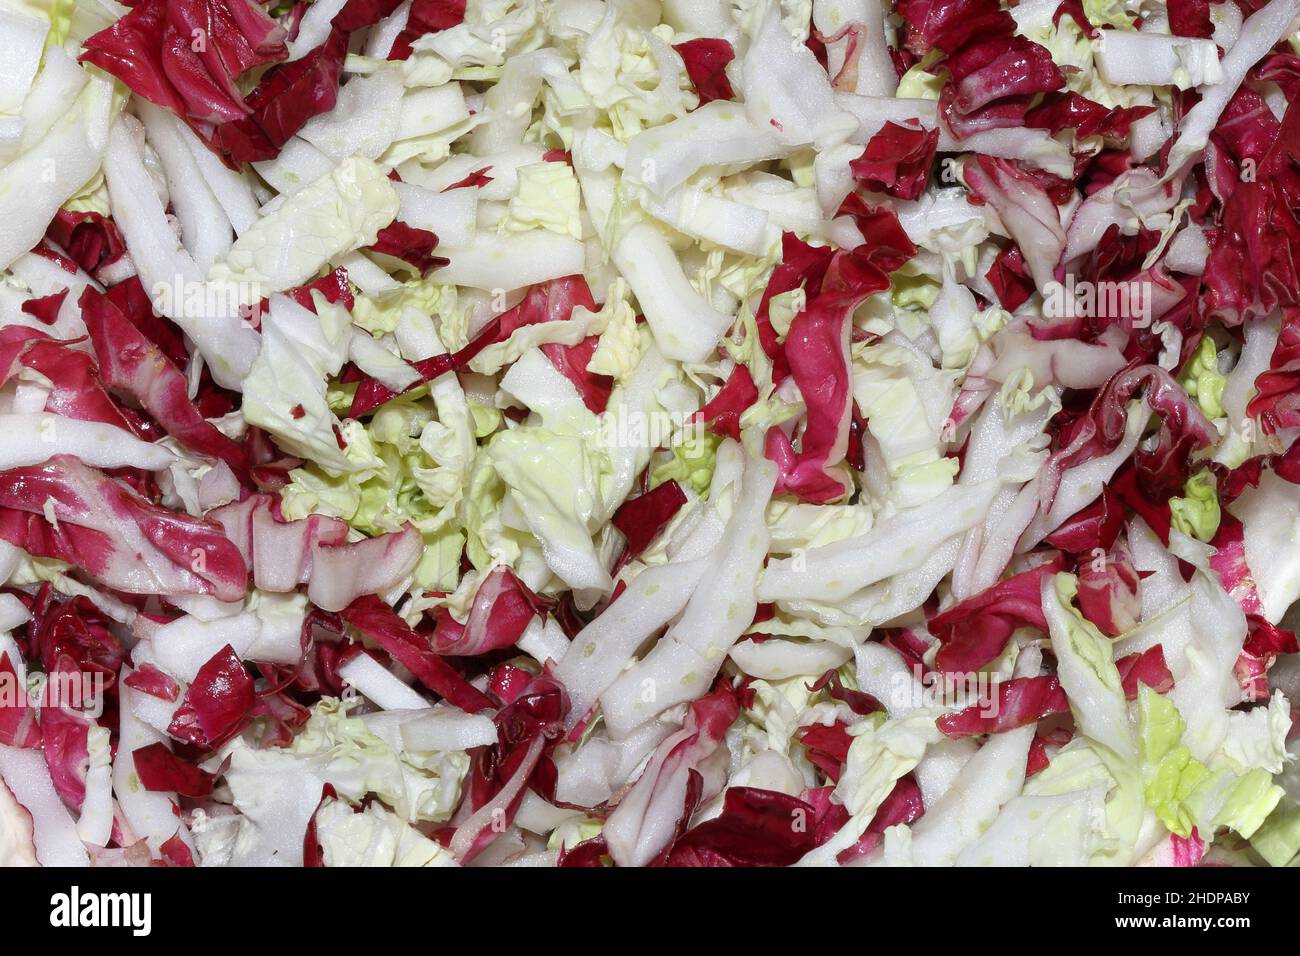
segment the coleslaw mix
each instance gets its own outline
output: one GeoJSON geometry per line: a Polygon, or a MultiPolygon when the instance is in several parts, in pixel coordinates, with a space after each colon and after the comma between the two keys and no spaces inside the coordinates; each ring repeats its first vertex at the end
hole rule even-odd
{"type": "Polygon", "coordinates": [[[132,0],[0,0],[0,862],[12,865],[386,866],[1287,865],[1300,853],[1300,789],[1291,734],[1300,663],[1290,610],[1300,587],[1300,0],[132,0]]]}

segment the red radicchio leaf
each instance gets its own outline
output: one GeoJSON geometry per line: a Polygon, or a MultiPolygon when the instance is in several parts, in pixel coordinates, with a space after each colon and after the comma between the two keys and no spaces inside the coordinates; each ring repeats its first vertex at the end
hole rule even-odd
{"type": "MultiPolygon", "coordinates": [[[[40,716],[43,754],[54,786],[64,804],[73,811],[79,813],[85,800],[87,775],[89,770],[88,734],[94,722],[70,709],[54,705],[52,699],[53,681],[46,685],[40,716]]],[[[64,686],[68,686],[68,679],[76,680],[80,676],[71,660],[64,657],[55,672],[62,677],[64,686]]]]}
{"type": "Polygon", "coordinates": [[[1270,361],[1270,367],[1255,378],[1256,393],[1247,406],[1248,415],[1259,419],[1261,429],[1270,436],[1282,430],[1300,426],[1300,308],[1285,310],[1283,324],[1270,361]]]}
{"type": "Polygon", "coordinates": [[[178,833],[162,843],[159,847],[160,855],[167,865],[173,867],[192,867],[196,865],[191,849],[180,837],[178,833]]]}
{"type": "Polygon", "coordinates": [[[1015,236],[1027,271],[1040,283],[1054,269],[1065,247],[1065,235],[1061,228],[1054,198],[1039,178],[1004,159],[975,154],[963,169],[963,176],[973,197],[992,206],[1003,221],[1016,223],[1015,236]]]}
{"type": "Polygon", "coordinates": [[[247,98],[248,115],[216,127],[211,138],[211,144],[231,168],[239,169],[242,163],[274,159],[285,144],[313,117],[333,109],[337,99],[342,68],[348,45],[348,34],[335,29],[326,42],[297,60],[277,66],[267,71],[247,98]]]}
{"type": "Polygon", "coordinates": [[[80,420],[107,423],[131,432],[139,437],[146,437],[142,420],[118,407],[104,389],[93,359],[84,352],[75,350],[35,329],[12,325],[0,329],[0,386],[5,385],[25,368],[38,373],[50,383],[51,389],[45,405],[45,411],[80,420]]]}
{"type": "Polygon", "coordinates": [[[509,705],[514,703],[527,693],[536,675],[507,661],[496,667],[489,676],[487,690],[504,704],[509,705]]]}
{"type": "Polygon", "coordinates": [[[1209,848],[1209,844],[1200,837],[1194,826],[1187,837],[1183,837],[1177,834],[1169,834],[1169,861],[1167,865],[1175,867],[1195,867],[1200,865],[1209,848]]]}
{"type": "Polygon", "coordinates": [[[1046,49],[1017,34],[1014,18],[995,0],[901,0],[896,9],[909,25],[908,49],[920,56],[932,47],[948,55],[942,61],[950,78],[940,94],[940,106],[950,130],[960,139],[981,130],[1022,125],[1024,113],[1034,95],[1060,89],[1065,80],[1046,49]]]}
{"type": "Polygon", "coordinates": [[[836,721],[830,725],[812,724],[799,728],[794,735],[804,749],[808,760],[821,770],[833,782],[838,783],[852,738],[848,735],[846,725],[841,721],[836,721]]]}
{"type": "MultiPolygon", "coordinates": [[[[885,207],[871,207],[853,194],[840,207],[840,214],[851,216],[865,240],[852,251],[837,251],[827,259],[805,254],[806,247],[786,246],[805,267],[802,271],[809,304],[794,317],[782,353],[808,410],[797,451],[783,430],[774,427],[767,432],[765,455],[779,466],[776,494],[789,493],[806,502],[823,503],[843,496],[849,488],[837,473],[847,454],[852,402],[852,385],[849,364],[850,317],[854,309],[869,295],[889,288],[888,272],[898,268],[916,252],[893,212],[885,207]],[[809,280],[820,280],[816,289],[809,280]]],[[[797,287],[797,272],[781,274],[783,266],[775,270],[763,298],[769,301],[775,287],[780,292],[797,287]]],[[[761,309],[770,330],[765,301],[761,309]]]]}
{"type": "Polygon", "coordinates": [[[1209,467],[1214,472],[1218,485],[1220,502],[1225,505],[1231,503],[1249,488],[1257,486],[1266,468],[1277,470],[1277,457],[1270,455],[1258,455],[1250,458],[1235,468],[1230,469],[1217,462],[1210,462],[1209,467]]]}
{"type": "MultiPolygon", "coordinates": [[[[1098,391],[1087,413],[1075,420],[1059,437],[1060,449],[1051,455],[1045,467],[1042,494],[1044,503],[1049,505],[1054,498],[1062,471],[1113,451],[1123,439],[1127,422],[1126,403],[1142,389],[1147,405],[1161,416],[1159,444],[1167,448],[1176,441],[1186,441],[1187,449],[1212,445],[1219,441],[1218,431],[1180,385],[1166,370],[1154,365],[1137,365],[1120,370],[1098,391]]],[[[1122,500],[1125,496],[1117,478],[1113,485],[1122,500]]]]}
{"type": "Polygon", "coordinates": [[[963,601],[930,619],[927,626],[942,644],[935,658],[935,669],[948,673],[972,673],[998,656],[1015,628],[1028,625],[1046,631],[1047,623],[1041,605],[1041,585],[1043,578],[1061,570],[1063,563],[1059,557],[1042,565],[1009,578],[963,601]]]}
{"type": "Polygon", "coordinates": [[[1275,459],[1271,465],[1278,476],[1293,484],[1300,484],[1300,441],[1296,441],[1282,456],[1275,459]]]}
{"type": "MultiPolygon", "coordinates": [[[[1144,260],[1160,241],[1160,233],[1140,226],[1135,234],[1129,235],[1124,233],[1117,224],[1112,223],[1106,230],[1097,247],[1078,270],[1079,278],[1087,281],[1098,282],[1105,280],[1126,281],[1136,278],[1142,270],[1144,260]]],[[[1131,314],[1118,316],[1127,320],[1136,317],[1131,314]]],[[[1098,309],[1099,312],[1109,312],[1109,309],[1098,309]]]]}
{"type": "Polygon", "coordinates": [[[252,571],[254,586],[276,592],[288,592],[311,579],[313,555],[317,546],[345,545],[348,529],[346,523],[336,518],[314,514],[300,520],[284,521],[278,517],[278,498],[268,495],[251,495],[241,501],[214,509],[208,513],[208,518],[220,525],[252,571]]]}
{"type": "Polygon", "coordinates": [[[68,293],[68,289],[64,289],[59,292],[46,296],[29,299],[23,302],[20,307],[22,312],[32,316],[47,325],[53,325],[57,320],[59,311],[68,293]]]}
{"type": "MultiPolygon", "coordinates": [[[[119,304],[124,317],[133,325],[178,369],[187,370],[190,364],[190,356],[180,330],[167,319],[155,312],[138,276],[133,276],[113,288],[111,297],[114,302],[119,304]],[[118,286],[124,287],[118,292],[118,286]]],[[[221,391],[212,383],[206,365],[195,402],[200,405],[215,403],[221,391]]],[[[205,417],[216,417],[234,408],[236,402],[226,401],[215,414],[205,410],[205,417]]]]}
{"type": "Polygon", "coordinates": [[[87,568],[106,568],[114,552],[112,541],[108,535],[97,530],[61,524],[57,528],[37,514],[27,514],[11,509],[0,508],[0,538],[34,555],[53,558],[87,568]]]}
{"type": "Polygon", "coordinates": [[[284,455],[265,431],[255,426],[250,426],[246,434],[244,443],[252,466],[249,473],[260,491],[264,493],[279,491],[290,481],[290,471],[302,465],[302,460],[284,455]]]}
{"type": "Polygon", "coordinates": [[[740,417],[758,398],[758,392],[748,368],[738,364],[720,390],[698,411],[692,416],[691,421],[703,421],[708,429],[716,434],[730,437],[736,441],[740,440],[740,417]]]}
{"type": "MultiPolygon", "coordinates": [[[[534,285],[517,306],[491,320],[465,348],[412,363],[412,367],[421,375],[421,382],[414,383],[411,388],[463,367],[488,346],[506,340],[516,330],[525,326],[544,322],[569,320],[575,307],[581,306],[595,312],[595,303],[583,276],[573,275],[534,285]]],[[[576,379],[572,373],[574,363],[554,361],[558,349],[562,355],[583,346],[565,346],[552,343],[542,349],[560,371],[568,375],[593,411],[602,412],[609,393],[592,390],[602,376],[592,382],[585,377],[576,379]]],[[[395,397],[393,392],[374,379],[366,379],[358,385],[349,414],[353,419],[366,414],[395,397]]]]}
{"type": "Polygon", "coordinates": [[[1267,673],[1279,654],[1300,652],[1294,633],[1269,623],[1263,615],[1264,609],[1252,571],[1246,560],[1243,524],[1235,516],[1224,510],[1219,528],[1211,542],[1214,550],[1209,560],[1210,567],[1224,589],[1242,609],[1246,616],[1248,627],[1248,636],[1234,668],[1246,700],[1261,700],[1269,695],[1267,673]]]}
{"type": "MultiPolygon", "coordinates": [[[[38,642],[45,640],[42,650],[50,659],[45,668],[49,678],[43,686],[40,701],[41,737],[45,760],[55,787],[64,803],[75,812],[80,812],[86,795],[87,779],[90,767],[89,734],[96,722],[83,711],[95,703],[95,696],[112,688],[116,679],[116,670],[105,673],[105,667],[91,663],[83,671],[74,655],[58,648],[65,645],[77,650],[68,640],[56,641],[43,634],[37,637],[38,642]],[[104,673],[102,686],[94,678],[104,673]]],[[[98,702],[104,706],[106,722],[113,721],[112,701],[106,697],[98,702]]],[[[48,606],[49,592],[43,588],[34,612],[41,613],[42,606],[48,606]]],[[[73,601],[54,606],[60,612],[70,612],[73,601]]],[[[45,611],[38,625],[44,630],[50,612],[45,611]]],[[[90,604],[83,598],[78,600],[90,604]]]]}
{"type": "Polygon", "coordinates": [[[1002,248],[993,261],[986,276],[998,298],[1000,305],[1008,311],[1013,312],[1029,299],[1035,290],[1034,282],[1028,271],[1023,255],[1018,246],[1013,243],[1002,248]]]}
{"type": "Polygon", "coordinates": [[[1270,692],[1267,677],[1268,672],[1279,654],[1293,654],[1300,650],[1300,644],[1295,633],[1272,624],[1258,614],[1247,614],[1248,635],[1240,655],[1234,666],[1234,672],[1243,690],[1243,700],[1256,701],[1268,699],[1270,692]]]}
{"type": "Polygon", "coordinates": [[[1113,637],[1126,632],[1138,624],[1141,611],[1141,600],[1138,592],[1139,576],[1126,543],[1120,539],[1108,555],[1081,558],[1078,568],[1078,603],[1080,612],[1103,633],[1113,637]]]}
{"type": "Polygon", "coordinates": [[[72,276],[76,276],[78,269],[77,264],[66,256],[55,251],[47,243],[41,243],[31,249],[31,253],[47,260],[72,276]]]}
{"type": "Polygon", "coordinates": [[[444,257],[434,256],[433,252],[438,244],[438,237],[433,232],[411,226],[398,219],[378,232],[375,243],[369,247],[370,251],[398,259],[412,267],[423,279],[434,269],[445,265],[450,261],[444,257]]]}
{"type": "Polygon", "coordinates": [[[672,46],[683,59],[689,77],[699,96],[700,106],[715,100],[732,100],[735,95],[726,75],[725,68],[735,58],[734,50],[728,40],[713,38],[698,38],[672,46]]]}
{"type": "Polygon", "coordinates": [[[740,709],[736,693],[724,677],[719,680],[710,693],[692,703],[681,729],[660,743],[632,787],[607,820],[604,835],[614,851],[613,856],[617,859],[621,852],[632,852],[638,859],[663,860],[671,847],[671,836],[662,845],[648,846],[636,837],[647,817],[659,818],[681,807],[683,791],[689,792],[694,780],[698,778],[700,765],[722,745],[727,730],[736,719],[740,709]]]}
{"type": "Polygon", "coordinates": [[[214,776],[177,757],[164,742],[159,741],[133,751],[132,757],[138,778],[147,791],[170,792],[196,799],[204,799],[212,793],[214,776]]]}
{"type": "Polygon", "coordinates": [[[752,867],[788,867],[814,848],[814,809],[802,800],[784,793],[749,787],[733,787],[726,790],[722,813],[683,834],[669,852],[666,866],[752,867]]]}
{"type": "Polygon", "coordinates": [[[56,602],[52,588],[43,586],[33,607],[33,621],[29,628],[29,633],[44,670],[52,672],[61,658],[68,657],[80,671],[98,672],[103,674],[107,686],[111,687],[125,659],[126,649],[110,630],[109,622],[88,597],[80,596],[56,602]]]}
{"type": "Polygon", "coordinates": [[[638,555],[665,529],[687,499],[677,481],[667,481],[648,492],[625,502],[612,517],[612,524],[628,538],[624,553],[629,559],[638,555]]]}
{"type": "Polygon", "coordinates": [[[1210,0],[1168,0],[1167,9],[1170,32],[1176,36],[1210,38],[1213,32],[1213,26],[1210,13],[1210,0]]]}
{"type": "Polygon", "coordinates": [[[1072,732],[1067,728],[1057,728],[1046,734],[1036,734],[1031,741],[1027,760],[1026,777],[1032,776],[1046,768],[1050,763],[1052,753],[1069,742],[1072,737],[1072,732]],[[1049,746],[1053,750],[1049,754],[1049,746]]]}
{"type": "Polygon", "coordinates": [[[1075,92],[1050,94],[1037,106],[1026,112],[1024,126],[1031,128],[1047,129],[1055,134],[1066,128],[1073,129],[1078,139],[1099,135],[1115,140],[1124,140],[1128,135],[1132,123],[1155,111],[1155,107],[1145,106],[1108,108],[1075,92]]]}
{"type": "Polygon", "coordinates": [[[916,31],[924,41],[925,46],[913,52],[924,53],[929,46],[947,53],[952,53],[970,43],[983,39],[1014,34],[1015,21],[996,0],[900,0],[896,10],[916,31]]]}
{"type": "Polygon", "coordinates": [[[599,335],[589,335],[576,345],[567,345],[560,343],[544,343],[540,349],[557,370],[574,384],[588,409],[597,415],[604,412],[612,393],[614,380],[611,376],[588,371],[588,366],[599,344],[599,335]]]}
{"type": "Polygon", "coordinates": [[[1252,79],[1261,82],[1270,82],[1277,83],[1285,93],[1288,102],[1295,100],[1300,94],[1300,58],[1291,53],[1276,52],[1265,56],[1255,67],[1251,74],[1252,79]]]}
{"type": "Polygon", "coordinates": [[[789,370],[775,329],[771,324],[769,314],[770,302],[772,298],[803,286],[810,293],[819,289],[834,250],[829,247],[815,247],[805,243],[792,233],[782,233],[782,261],[774,270],[762,295],[756,317],[760,341],[765,353],[774,362],[773,377],[778,384],[788,376],[789,370]]]}
{"type": "Polygon", "coordinates": [[[294,731],[305,724],[310,717],[311,711],[282,691],[261,694],[251,713],[253,718],[264,718],[258,744],[262,748],[291,746],[295,735],[294,731]]]}
{"type": "Polygon", "coordinates": [[[937,150],[939,131],[909,128],[888,121],[870,139],[860,157],[849,163],[853,176],[864,190],[884,193],[905,200],[914,200],[924,191],[937,150]]]}
{"type": "Polygon", "coordinates": [[[890,827],[914,822],[924,814],[924,805],[920,787],[909,774],[899,779],[890,793],[883,802],[865,831],[855,845],[840,852],[835,858],[841,866],[869,854],[882,844],[884,831],[890,827]]]}
{"type": "Polygon", "coordinates": [[[481,188],[491,182],[493,178],[490,174],[492,167],[488,165],[471,173],[464,178],[443,188],[440,192],[447,192],[460,188],[481,188]]]}
{"type": "Polygon", "coordinates": [[[1117,659],[1115,663],[1126,698],[1132,700],[1137,698],[1142,684],[1159,693],[1167,693],[1175,684],[1165,660],[1162,646],[1158,644],[1144,651],[1136,653],[1117,659]]]}
{"type": "Polygon", "coordinates": [[[1062,16],[1067,15],[1071,17],[1079,28],[1090,38],[1095,39],[1098,35],[1098,31],[1091,22],[1084,9],[1081,0],[1063,0],[1053,15],[1052,21],[1054,26],[1059,26],[1059,22],[1062,16]]]}
{"type": "Polygon", "coordinates": [[[932,670],[925,662],[924,657],[934,643],[934,639],[923,626],[915,627],[886,629],[880,643],[897,653],[908,665],[908,669],[914,673],[923,676],[932,670]]]}
{"type": "Polygon", "coordinates": [[[823,503],[845,496],[847,485],[834,468],[845,458],[851,414],[852,386],[849,364],[849,315],[847,311],[818,303],[797,314],[792,322],[785,344],[785,356],[807,407],[807,415],[800,450],[796,452],[789,437],[777,426],[767,432],[765,455],[779,466],[779,474],[775,494],[795,494],[804,502],[823,503]]]}
{"type": "Polygon", "coordinates": [[[607,842],[600,836],[581,842],[569,850],[562,850],[556,865],[561,868],[591,868],[612,866],[612,860],[609,855],[607,842]]]}
{"type": "Polygon", "coordinates": [[[33,553],[71,561],[107,585],[127,593],[210,594],[222,601],[242,600],[247,586],[247,569],[236,547],[213,524],[151,504],[125,486],[74,458],[60,455],[40,465],[0,473],[0,498],[8,511],[0,522],[0,537],[33,553]],[[52,507],[57,526],[45,519],[46,509],[52,507]]]}
{"type": "Polygon", "coordinates": [[[392,657],[413,673],[426,687],[468,713],[476,713],[494,706],[492,700],[471,685],[433,650],[426,638],[412,630],[390,607],[377,597],[363,596],[354,601],[340,613],[340,618],[376,643],[392,657]]]}
{"type": "Polygon", "coordinates": [[[139,281],[118,285],[105,296],[88,286],[80,298],[79,307],[99,360],[101,376],[106,386],[139,402],[166,431],[186,448],[225,462],[237,476],[246,475],[247,465],[243,449],[204,418],[189,398],[187,378],[138,327],[126,318],[126,314],[152,308],[139,281]]]}
{"type": "Polygon", "coordinates": [[[868,829],[880,833],[890,827],[914,822],[924,814],[924,807],[920,788],[915,779],[909,774],[899,779],[890,794],[880,806],[868,829]]]}
{"type": "Polygon", "coordinates": [[[887,273],[897,270],[918,253],[892,208],[887,205],[872,206],[855,194],[850,194],[840,206],[837,215],[850,217],[863,237],[863,243],[848,253],[841,252],[831,257],[822,284],[822,291],[839,293],[846,302],[889,289],[887,273]]]}
{"type": "Polygon", "coordinates": [[[939,108],[944,122],[953,136],[960,140],[985,131],[1023,126],[1025,114],[1034,97],[1028,96],[1015,96],[991,103],[980,109],[965,114],[956,107],[956,90],[950,82],[940,90],[939,108]]]}
{"type": "MultiPolygon", "coordinates": [[[[581,307],[594,312],[597,307],[584,277],[573,275],[534,285],[519,304],[503,315],[496,341],[506,341],[514,331],[525,326],[547,322],[569,320],[575,308],[581,307]]],[[[613,386],[613,378],[588,372],[586,367],[598,343],[598,336],[589,336],[574,347],[555,342],[542,345],[542,351],[556,368],[572,382],[588,408],[598,414],[604,412],[613,386]]]]}
{"type": "Polygon", "coordinates": [[[955,106],[963,113],[969,113],[999,99],[1050,92],[1064,86],[1065,78],[1053,61],[1047,49],[1019,35],[991,40],[963,48],[959,53],[949,56],[945,63],[955,85],[955,106]]]}
{"type": "Polygon", "coordinates": [[[472,656],[515,645],[535,616],[545,611],[545,604],[506,565],[497,565],[478,585],[465,626],[454,635],[440,626],[434,636],[433,648],[436,654],[455,656],[472,656]]]}
{"type": "Polygon", "coordinates": [[[322,793],[316,807],[308,821],[304,836],[303,856],[305,868],[323,868],[325,865],[323,848],[318,840],[316,818],[321,808],[327,800],[336,799],[337,795],[335,788],[331,784],[327,783],[322,786],[322,793]]]}
{"type": "Polygon", "coordinates": [[[1109,550],[1123,528],[1126,517],[1122,502],[1107,484],[1103,488],[1101,497],[1069,518],[1045,539],[1048,545],[1074,555],[1089,555],[1099,550],[1104,552],[1109,550]]]}
{"type": "Polygon", "coordinates": [[[897,78],[901,80],[908,70],[918,62],[919,58],[909,49],[894,47],[889,47],[888,52],[897,78]]]}
{"type": "Polygon", "coordinates": [[[1048,715],[1069,711],[1069,702],[1056,677],[1040,676],[1036,677],[1014,678],[996,683],[996,698],[978,702],[959,711],[938,717],[936,725],[949,738],[958,738],[981,734],[1004,732],[1031,724],[1048,715]]]}
{"type": "Polygon", "coordinates": [[[180,691],[179,685],[174,679],[151,664],[146,663],[135,669],[124,680],[126,686],[162,700],[173,702],[179,699],[180,691]]]}
{"type": "Polygon", "coordinates": [[[249,69],[286,58],[285,31],[253,0],[142,0],[111,26],[86,40],[79,60],[93,64],[118,78],[137,95],[170,110],[193,125],[214,124],[241,119],[248,110],[236,80],[249,69]]]}
{"type": "Polygon", "coordinates": [[[168,728],[168,733],[175,738],[195,745],[206,750],[211,749],[233,736],[250,720],[255,697],[252,679],[231,645],[226,645],[202,666],[187,691],[168,728]]]}
{"type": "Polygon", "coordinates": [[[498,733],[498,744],[480,750],[475,756],[467,783],[466,803],[461,809],[474,811],[457,830],[450,845],[462,863],[468,862],[494,841],[511,824],[529,786],[545,799],[553,799],[557,772],[550,755],[564,734],[564,720],[569,708],[568,696],[562,685],[547,674],[532,678],[522,689],[514,688],[510,692],[517,695],[494,718],[498,733]]]}
{"type": "Polygon", "coordinates": [[[116,264],[127,252],[125,241],[113,220],[93,211],[75,212],[60,208],[51,222],[46,235],[68,254],[83,270],[93,277],[99,278],[101,269],[116,264]]]}
{"type": "Polygon", "coordinates": [[[317,607],[329,611],[340,610],[361,594],[385,593],[405,580],[418,562],[422,552],[422,539],[417,529],[408,522],[398,530],[351,542],[333,543],[316,542],[311,549],[311,570],[308,583],[308,596],[317,607]],[[356,573],[359,567],[365,567],[366,574],[356,573]]]}
{"type": "Polygon", "coordinates": [[[389,60],[406,60],[412,52],[411,44],[417,39],[427,34],[451,28],[463,22],[466,10],[466,0],[413,0],[406,27],[396,39],[388,56],[389,60]]]}
{"type": "Polygon", "coordinates": [[[1223,511],[1219,527],[1211,543],[1214,551],[1209,560],[1210,568],[1218,578],[1222,587],[1247,614],[1262,615],[1263,607],[1252,571],[1246,561],[1243,523],[1229,512],[1223,511]]]}
{"type": "Polygon", "coordinates": [[[403,0],[347,0],[343,7],[334,17],[330,24],[336,29],[349,32],[376,24],[380,20],[389,16],[402,4],[403,0]]]}
{"type": "Polygon", "coordinates": [[[853,713],[863,716],[883,710],[883,704],[872,695],[861,691],[853,690],[844,687],[836,669],[829,669],[811,685],[807,685],[808,692],[815,693],[826,687],[831,698],[848,706],[853,713]]]}
{"type": "Polygon", "coordinates": [[[1024,171],[1029,180],[1037,184],[1047,195],[1054,204],[1058,206],[1065,205],[1076,195],[1074,181],[1070,178],[1062,177],[1037,168],[1032,166],[1027,166],[1024,171]]]}
{"type": "Polygon", "coordinates": [[[36,711],[26,696],[25,688],[21,686],[14,665],[7,652],[0,652],[0,744],[21,748],[33,748],[41,745],[41,730],[36,720],[36,711]]]}
{"type": "Polygon", "coordinates": [[[310,694],[337,696],[343,692],[344,682],[338,675],[338,669],[348,658],[355,646],[342,639],[343,624],[335,616],[313,609],[308,615],[303,626],[307,648],[301,661],[294,666],[292,689],[310,694]]]}
{"type": "MultiPolygon", "coordinates": [[[[510,698],[494,718],[498,731],[498,746],[501,758],[499,768],[507,774],[512,770],[512,754],[539,735],[547,739],[546,753],[555,747],[563,733],[563,723],[569,708],[568,696],[563,686],[547,674],[532,676],[521,688],[518,675],[514,675],[507,690],[510,698]]],[[[497,680],[497,686],[505,689],[503,681],[497,680]]]]}
{"type": "Polygon", "coordinates": [[[320,292],[331,304],[341,304],[351,312],[355,304],[355,300],[345,267],[338,267],[328,274],[305,285],[286,291],[284,294],[306,309],[316,312],[312,292],[320,292]]]}
{"type": "Polygon", "coordinates": [[[835,788],[829,785],[806,789],[800,797],[814,809],[814,846],[821,846],[835,835],[849,819],[848,810],[841,804],[833,802],[831,798],[835,788]]]}
{"type": "Polygon", "coordinates": [[[1275,140],[1251,177],[1241,176],[1224,203],[1220,228],[1210,234],[1210,251],[1203,277],[1202,310],[1205,316],[1235,327],[1249,318],[1300,305],[1300,260],[1295,251],[1300,248],[1300,221],[1294,212],[1300,205],[1300,107],[1291,100],[1275,140]]]}
{"type": "Polygon", "coordinates": [[[1123,504],[1143,519],[1166,547],[1172,525],[1172,514],[1168,501],[1168,495],[1161,492],[1152,493],[1143,483],[1136,468],[1131,462],[1123,467],[1110,482],[1110,487],[1123,504]]]}
{"type": "Polygon", "coordinates": [[[1026,768],[1026,777],[1030,777],[1046,768],[1050,763],[1050,758],[1047,753],[1044,738],[1037,734],[1031,739],[1026,768]]]}

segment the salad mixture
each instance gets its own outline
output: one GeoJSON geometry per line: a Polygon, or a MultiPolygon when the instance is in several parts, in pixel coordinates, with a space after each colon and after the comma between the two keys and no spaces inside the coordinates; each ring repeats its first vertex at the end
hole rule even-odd
{"type": "Polygon", "coordinates": [[[0,0],[0,861],[8,864],[274,866],[1286,865],[1300,852],[1300,780],[1289,745],[1300,658],[1288,614],[1300,583],[1300,0],[132,0],[0,0]]]}

